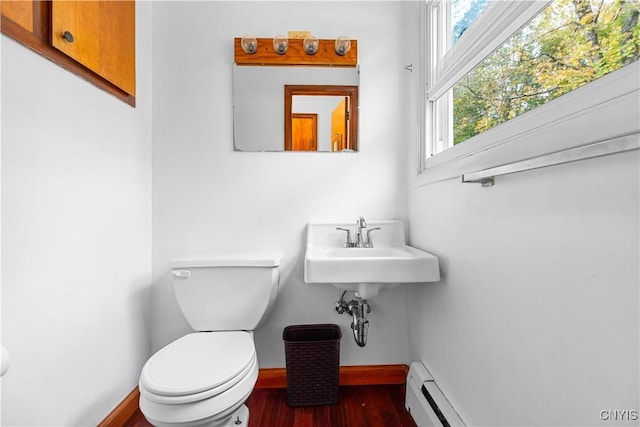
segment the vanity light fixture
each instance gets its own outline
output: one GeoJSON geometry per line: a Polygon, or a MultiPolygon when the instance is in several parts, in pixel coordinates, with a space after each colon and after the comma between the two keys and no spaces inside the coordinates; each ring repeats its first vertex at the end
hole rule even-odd
{"type": "Polygon", "coordinates": [[[278,35],[273,38],[273,45],[274,49],[277,54],[282,55],[286,53],[288,48],[288,39],[283,35],[278,35]]]}
{"type": "Polygon", "coordinates": [[[254,37],[250,35],[245,35],[241,40],[241,46],[243,51],[248,54],[255,54],[257,50],[258,44],[257,39],[254,37]]]}
{"type": "Polygon", "coordinates": [[[342,56],[346,54],[350,50],[351,46],[351,43],[348,37],[344,36],[339,36],[335,41],[335,51],[338,55],[342,56]]]}
{"type": "Polygon", "coordinates": [[[303,41],[303,45],[305,52],[309,55],[313,55],[317,53],[319,45],[319,41],[316,37],[312,35],[308,35],[303,41]]]}
{"type": "Polygon", "coordinates": [[[356,67],[358,59],[358,41],[344,36],[328,39],[320,39],[308,33],[302,38],[295,38],[279,34],[267,38],[248,35],[241,37],[233,37],[234,61],[236,65],[273,66],[310,66],[341,67],[356,67]]]}

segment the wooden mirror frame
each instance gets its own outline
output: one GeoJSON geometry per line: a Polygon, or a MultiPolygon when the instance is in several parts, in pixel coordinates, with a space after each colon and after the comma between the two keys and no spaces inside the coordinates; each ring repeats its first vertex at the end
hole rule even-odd
{"type": "Polygon", "coordinates": [[[358,112],[359,108],[358,97],[358,86],[315,85],[285,85],[284,114],[284,131],[285,139],[284,143],[285,151],[292,151],[292,97],[296,95],[313,96],[338,96],[349,97],[350,101],[348,140],[348,148],[354,151],[358,151],[358,112]]]}

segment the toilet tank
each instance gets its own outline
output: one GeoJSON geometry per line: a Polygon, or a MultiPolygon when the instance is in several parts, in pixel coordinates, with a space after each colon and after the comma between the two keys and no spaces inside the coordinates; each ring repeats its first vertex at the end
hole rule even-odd
{"type": "Polygon", "coordinates": [[[279,268],[281,257],[280,252],[262,251],[215,251],[180,257],[170,261],[173,285],[177,301],[186,319],[195,331],[253,330],[266,320],[274,306],[277,297],[279,282],[279,268]]]}

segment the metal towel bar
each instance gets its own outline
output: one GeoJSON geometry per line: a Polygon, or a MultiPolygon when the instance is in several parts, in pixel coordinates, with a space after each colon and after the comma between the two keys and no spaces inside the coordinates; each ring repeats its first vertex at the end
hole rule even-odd
{"type": "Polygon", "coordinates": [[[574,148],[552,153],[475,172],[463,174],[461,176],[461,183],[480,183],[483,187],[494,186],[494,177],[514,173],[561,164],[640,149],[640,134],[636,133],[627,135],[574,148]]]}

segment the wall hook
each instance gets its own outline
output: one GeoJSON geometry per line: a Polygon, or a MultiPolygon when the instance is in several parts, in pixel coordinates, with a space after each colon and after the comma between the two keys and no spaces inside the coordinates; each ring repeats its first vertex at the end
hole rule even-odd
{"type": "Polygon", "coordinates": [[[405,65],[404,69],[410,72],[412,72],[413,71],[412,66],[413,68],[413,64],[407,64],[409,65],[405,65]]]}

